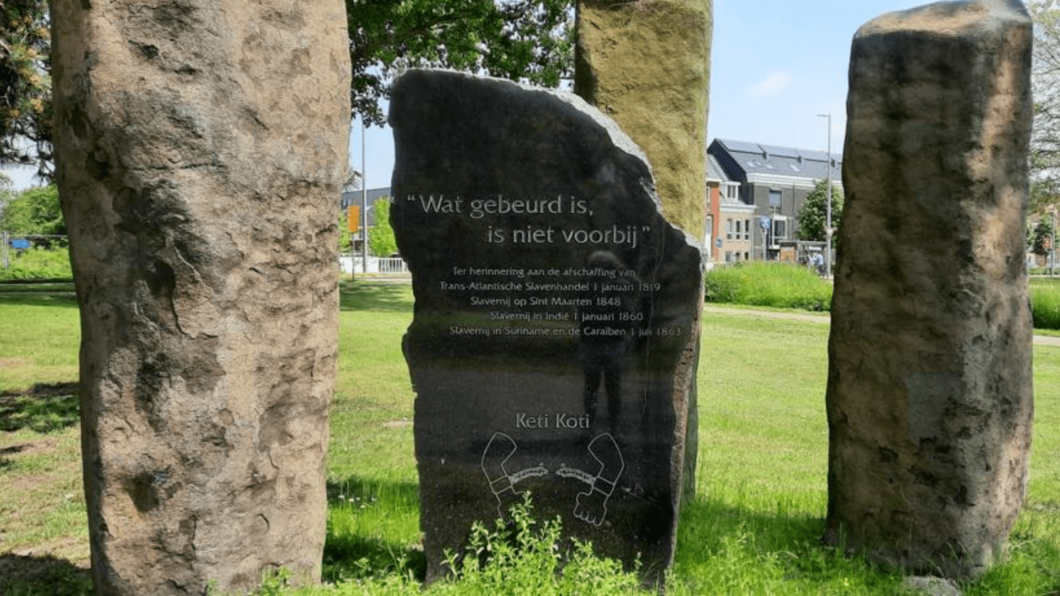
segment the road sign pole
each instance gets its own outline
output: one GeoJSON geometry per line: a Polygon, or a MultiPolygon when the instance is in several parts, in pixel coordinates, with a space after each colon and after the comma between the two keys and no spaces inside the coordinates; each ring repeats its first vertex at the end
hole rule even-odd
{"type": "Polygon", "coordinates": [[[760,227],[763,231],[762,235],[763,253],[763,262],[768,261],[768,240],[770,232],[771,221],[769,216],[761,216],[759,221],[760,227]]]}

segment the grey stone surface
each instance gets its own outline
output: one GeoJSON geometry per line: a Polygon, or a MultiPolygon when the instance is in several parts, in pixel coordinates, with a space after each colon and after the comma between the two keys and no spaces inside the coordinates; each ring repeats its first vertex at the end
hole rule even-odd
{"type": "Polygon", "coordinates": [[[94,576],[98,594],[204,594],[211,582],[223,593],[241,593],[258,585],[264,573],[284,565],[300,581],[319,579],[326,518],[324,465],[329,401],[333,393],[337,339],[336,198],[346,164],[349,71],[342,2],[164,0],[151,2],[58,0],[52,4],[58,183],[68,229],[82,324],[81,399],[84,476],[94,576]]]}
{"type": "Polygon", "coordinates": [[[1033,405],[1031,360],[1032,328],[1024,263],[1028,140],[1032,114],[1029,86],[1031,23],[1020,1],[996,1],[940,3],[880,17],[861,27],[853,42],[843,178],[848,201],[839,234],[831,333],[827,407],[830,428],[828,538],[913,570],[957,579],[980,575],[1001,553],[1026,491],[1033,405]]]}
{"type": "MultiPolygon", "coordinates": [[[[704,238],[707,197],[705,183],[711,47],[713,28],[713,0],[654,0],[650,2],[616,2],[612,0],[579,0],[576,15],[575,73],[574,92],[609,116],[644,150],[651,164],[664,217],[696,238],[704,238]]],[[[682,457],[685,463],[683,497],[686,501],[695,497],[698,444],[698,411],[696,377],[700,340],[697,324],[693,326],[697,332],[687,338],[686,358],[676,373],[684,383],[676,404],[688,414],[678,418],[686,427],[678,430],[688,439],[682,457]]]]}
{"type": "Polygon", "coordinates": [[[632,563],[639,557],[647,577],[655,580],[672,560],[684,463],[686,395],[690,336],[696,332],[702,290],[700,252],[696,242],[662,218],[648,163],[634,144],[609,120],[576,96],[523,88],[510,82],[436,71],[411,71],[395,83],[390,116],[397,144],[391,217],[400,249],[414,276],[415,316],[406,336],[405,352],[416,394],[415,437],[421,489],[421,516],[429,580],[444,574],[444,550],[459,550],[476,519],[489,525],[529,492],[539,519],[562,518],[566,538],[590,539],[599,553],[632,563]]]}
{"type": "Polygon", "coordinates": [[[903,586],[915,592],[929,596],[962,596],[962,592],[955,583],[951,580],[943,578],[930,576],[916,576],[903,578],[903,586]]]}

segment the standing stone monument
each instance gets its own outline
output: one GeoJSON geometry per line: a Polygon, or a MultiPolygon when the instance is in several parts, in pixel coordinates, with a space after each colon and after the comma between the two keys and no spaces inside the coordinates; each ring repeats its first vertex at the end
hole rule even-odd
{"type": "MultiPolygon", "coordinates": [[[[647,1],[583,0],[577,1],[577,42],[575,50],[575,92],[610,117],[643,149],[653,166],[663,213],[672,222],[698,238],[704,238],[707,195],[705,183],[711,47],[713,22],[712,0],[657,0],[647,1]]],[[[685,462],[683,498],[694,497],[698,431],[696,372],[699,360],[699,312],[693,334],[686,338],[685,357],[678,373],[684,384],[676,405],[688,414],[680,417],[687,428],[680,430],[687,439],[683,458],[685,462]]]]}
{"type": "Polygon", "coordinates": [[[258,585],[264,573],[284,566],[299,580],[319,579],[326,520],[324,458],[328,443],[328,403],[333,392],[337,346],[336,199],[347,160],[349,69],[343,4],[337,0],[99,2],[56,0],[52,5],[57,177],[68,229],[82,324],[80,363],[83,460],[94,578],[98,594],[203,594],[211,584],[224,593],[241,593],[258,585]]]}
{"type": "Polygon", "coordinates": [[[977,576],[999,556],[1022,502],[1027,481],[1032,415],[1032,330],[1025,265],[1025,222],[1028,188],[1027,155],[1032,109],[1029,88],[1032,24],[1019,0],[946,2],[878,17],[861,28],[853,41],[843,175],[847,204],[838,238],[839,253],[833,302],[827,406],[830,430],[828,538],[906,568],[956,579],[977,576]]]}
{"type": "Polygon", "coordinates": [[[676,375],[686,356],[686,341],[694,331],[701,286],[700,251],[694,240],[662,217],[649,165],[639,149],[612,122],[574,95],[524,88],[510,82],[439,71],[409,71],[394,84],[390,115],[396,148],[391,219],[401,251],[413,274],[415,316],[404,343],[415,393],[415,438],[421,490],[421,518],[430,580],[446,572],[444,551],[461,549],[475,520],[490,524],[529,494],[539,519],[562,518],[566,536],[591,541],[598,553],[631,563],[639,557],[646,575],[652,580],[672,562],[684,462],[684,411],[680,397],[687,380],[676,375]]]}

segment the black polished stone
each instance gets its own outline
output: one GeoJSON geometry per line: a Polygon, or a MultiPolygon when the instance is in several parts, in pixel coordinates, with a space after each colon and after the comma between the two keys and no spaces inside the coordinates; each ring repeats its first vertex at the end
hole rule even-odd
{"type": "Polygon", "coordinates": [[[522,87],[509,82],[440,71],[410,71],[395,82],[389,117],[397,142],[391,218],[401,253],[413,274],[415,316],[404,343],[415,392],[415,440],[421,490],[421,519],[430,580],[444,573],[445,550],[458,551],[475,519],[491,523],[530,492],[538,519],[562,518],[565,536],[591,541],[598,553],[632,563],[639,558],[646,575],[653,578],[672,561],[683,459],[683,412],[675,412],[675,370],[695,330],[701,291],[701,254],[694,241],[662,218],[649,165],[639,150],[612,122],[575,96],[522,87]]]}

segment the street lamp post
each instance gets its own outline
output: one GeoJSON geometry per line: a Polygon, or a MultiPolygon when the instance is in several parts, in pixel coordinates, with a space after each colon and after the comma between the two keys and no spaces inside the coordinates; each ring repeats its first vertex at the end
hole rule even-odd
{"type": "Polygon", "coordinates": [[[1057,209],[1056,205],[1050,205],[1048,209],[1051,220],[1052,236],[1050,244],[1049,263],[1049,275],[1053,277],[1055,268],[1056,256],[1057,233],[1056,222],[1057,209]]]}
{"type": "Polygon", "coordinates": [[[361,149],[362,154],[361,183],[362,188],[361,205],[361,239],[362,273],[368,274],[368,258],[367,254],[368,234],[367,226],[368,222],[367,189],[367,182],[365,162],[365,126],[364,117],[362,114],[361,121],[361,134],[362,138],[361,149]]]}
{"type": "Polygon", "coordinates": [[[832,131],[831,124],[831,113],[827,114],[818,114],[817,117],[822,117],[827,119],[828,134],[827,145],[827,180],[826,223],[825,229],[826,237],[825,264],[825,273],[826,277],[830,277],[832,273],[832,236],[833,232],[832,225],[832,165],[831,142],[832,131]]]}

